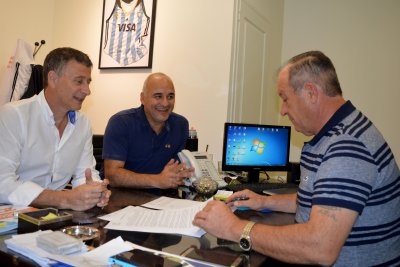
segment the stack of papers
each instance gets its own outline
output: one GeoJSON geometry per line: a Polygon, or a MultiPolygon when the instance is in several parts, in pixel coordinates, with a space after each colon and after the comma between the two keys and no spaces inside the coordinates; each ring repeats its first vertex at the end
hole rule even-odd
{"type": "Polygon", "coordinates": [[[51,229],[45,231],[39,231],[32,233],[16,235],[9,239],[4,241],[8,249],[15,251],[31,259],[41,266],[48,266],[53,265],[66,266],[68,265],[73,266],[91,267],[92,266],[107,266],[108,258],[114,255],[133,249],[131,243],[123,241],[121,237],[116,238],[89,252],[87,252],[87,247],[83,246],[80,252],[68,255],[63,255],[50,253],[38,247],[35,239],[42,234],[51,233],[51,229]]]}
{"type": "MultiPolygon", "coordinates": [[[[179,234],[197,237],[204,235],[205,231],[200,228],[193,225],[192,222],[196,213],[205,207],[208,202],[201,202],[164,197],[162,197],[138,207],[129,206],[116,212],[98,218],[109,221],[105,228],[118,230],[161,233],[179,234]]],[[[49,253],[37,246],[37,237],[42,234],[51,232],[51,229],[46,231],[39,231],[32,233],[16,235],[9,239],[4,241],[8,249],[15,251],[33,260],[41,266],[57,265],[62,266],[66,266],[65,264],[78,267],[107,266],[110,257],[134,249],[139,249],[152,252],[156,255],[161,255],[181,261],[182,265],[187,266],[197,266],[201,267],[210,266],[219,266],[212,263],[208,263],[172,254],[162,251],[153,250],[125,241],[118,237],[88,252],[86,245],[81,252],[68,255],[60,255],[49,253]]]]}
{"type": "MultiPolygon", "coordinates": [[[[36,241],[37,237],[44,234],[48,234],[52,232],[50,229],[45,231],[39,231],[32,233],[16,235],[13,235],[11,239],[8,239],[4,241],[8,249],[10,249],[23,255],[33,260],[41,266],[47,266],[54,263],[53,257],[55,255],[44,250],[38,247],[36,241]]],[[[82,250],[78,253],[87,252],[87,247],[82,245],[82,250]]],[[[61,258],[66,256],[59,255],[61,258]]],[[[66,262],[65,260],[61,262],[66,262]]]]}
{"type": "Polygon", "coordinates": [[[205,234],[205,231],[198,227],[192,224],[195,214],[205,206],[207,202],[202,202],[164,197],[161,197],[153,201],[147,203],[141,206],[129,206],[116,212],[108,214],[98,218],[109,221],[105,228],[115,230],[132,231],[145,232],[160,233],[179,234],[197,237],[200,237],[205,234]]]}
{"type": "Polygon", "coordinates": [[[189,267],[193,266],[198,267],[217,267],[218,265],[188,258],[162,251],[147,248],[124,240],[120,236],[90,251],[85,253],[86,249],[83,249],[82,252],[69,255],[62,255],[52,254],[45,251],[36,246],[36,238],[43,234],[51,232],[50,230],[18,235],[13,236],[11,239],[5,240],[8,249],[15,251],[31,259],[41,266],[71,266],[82,267],[109,266],[109,258],[115,255],[134,249],[138,249],[167,257],[181,263],[184,266],[189,267]]]}

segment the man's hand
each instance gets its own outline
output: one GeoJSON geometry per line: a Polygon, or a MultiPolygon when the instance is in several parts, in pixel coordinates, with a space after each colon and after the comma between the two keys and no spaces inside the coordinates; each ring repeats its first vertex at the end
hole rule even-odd
{"type": "Polygon", "coordinates": [[[229,206],[242,207],[247,207],[253,210],[260,210],[264,208],[263,203],[264,196],[257,194],[247,189],[242,191],[236,192],[227,198],[226,202],[227,202],[229,206]],[[243,200],[234,200],[236,199],[245,199],[243,200]]]}
{"type": "MultiPolygon", "coordinates": [[[[231,210],[228,205],[223,202],[218,200],[209,202],[203,209],[196,214],[194,219],[193,224],[203,229],[207,232],[217,237],[226,239],[236,241],[232,235],[234,226],[242,227],[241,225],[241,221],[231,210]]],[[[244,223],[242,223],[244,228],[244,223]]]]}
{"type": "Polygon", "coordinates": [[[104,179],[102,183],[103,185],[104,191],[102,191],[101,197],[99,202],[97,204],[98,207],[102,207],[102,208],[108,205],[109,199],[111,196],[111,192],[107,187],[109,183],[109,181],[108,179],[104,179]]]}
{"type": "MultiPolygon", "coordinates": [[[[111,195],[111,192],[107,187],[109,183],[109,179],[105,179],[101,182],[103,190],[99,201],[97,204],[98,207],[105,207],[108,203],[109,199],[111,195]]],[[[91,171],[89,168],[85,170],[86,184],[100,183],[93,181],[91,171]]]]}
{"type": "Polygon", "coordinates": [[[111,191],[107,189],[108,181],[106,178],[103,182],[93,181],[90,169],[86,169],[85,174],[86,180],[86,184],[81,185],[75,188],[70,191],[69,202],[71,206],[70,208],[74,210],[86,210],[91,208],[95,206],[103,207],[107,205],[111,195],[111,191]]]}
{"type": "Polygon", "coordinates": [[[175,161],[174,159],[171,159],[165,166],[163,170],[158,176],[158,187],[163,189],[170,188],[176,188],[180,185],[184,185],[184,179],[192,176],[195,169],[191,168],[187,168],[185,163],[179,163],[179,161],[175,161]]]}
{"type": "Polygon", "coordinates": [[[283,212],[290,213],[295,213],[297,208],[297,193],[285,194],[270,196],[262,195],[258,194],[246,189],[242,191],[236,192],[227,198],[226,202],[227,202],[229,206],[240,207],[247,207],[253,210],[261,210],[266,209],[283,212]]]}

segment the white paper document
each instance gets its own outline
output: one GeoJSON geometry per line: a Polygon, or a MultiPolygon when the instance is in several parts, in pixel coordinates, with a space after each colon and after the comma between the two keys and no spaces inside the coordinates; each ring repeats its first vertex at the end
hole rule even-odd
{"type": "Polygon", "coordinates": [[[200,237],[206,232],[200,228],[193,225],[192,222],[196,213],[202,209],[207,203],[188,200],[176,199],[164,197],[160,197],[158,200],[152,201],[141,206],[129,206],[114,213],[112,213],[98,218],[109,221],[105,228],[114,230],[133,231],[143,232],[162,233],[179,234],[197,237],[200,237]]]}
{"type": "Polygon", "coordinates": [[[111,240],[97,248],[86,253],[82,256],[87,264],[86,266],[100,266],[109,266],[107,264],[109,257],[113,256],[119,253],[131,250],[134,248],[131,242],[125,241],[119,236],[119,237],[111,240]]]}
{"type": "Polygon", "coordinates": [[[51,232],[51,230],[47,230],[45,231],[39,231],[32,233],[18,235],[14,235],[12,238],[5,240],[7,248],[19,253],[29,258],[34,261],[39,265],[43,267],[54,266],[65,266],[88,267],[110,266],[109,263],[109,258],[117,254],[135,249],[145,250],[153,253],[156,255],[163,255],[169,258],[173,258],[179,262],[184,266],[191,267],[200,267],[221,266],[210,263],[207,263],[200,261],[162,251],[154,250],[123,240],[120,236],[88,252],[84,253],[86,251],[86,247],[81,251],[83,252],[69,255],[60,255],[49,253],[36,246],[36,239],[39,235],[51,232]]]}
{"type": "Polygon", "coordinates": [[[202,204],[205,202],[192,201],[194,200],[181,199],[166,197],[163,196],[142,205],[142,207],[146,207],[154,209],[159,209],[163,210],[168,209],[177,209],[193,207],[194,208],[198,207],[202,207],[206,206],[202,204]]]}
{"type": "Polygon", "coordinates": [[[83,247],[81,252],[68,255],[63,255],[50,253],[42,249],[37,246],[36,238],[41,235],[52,232],[51,230],[39,231],[32,233],[16,235],[12,236],[12,238],[5,240],[6,247],[31,259],[41,266],[45,267],[52,266],[71,266],[84,267],[107,266],[108,258],[114,255],[133,249],[132,243],[123,241],[121,237],[118,237],[89,252],[85,253],[87,250],[86,246],[83,247]]]}
{"type": "MultiPolygon", "coordinates": [[[[55,255],[46,251],[43,249],[37,246],[37,237],[43,234],[47,234],[52,232],[50,229],[45,231],[39,231],[31,233],[15,235],[11,238],[4,241],[8,249],[15,251],[31,259],[37,263],[41,266],[49,266],[53,261],[56,256],[58,260],[62,258],[64,260],[61,262],[68,262],[68,256],[64,255],[55,255]]],[[[74,258],[78,255],[87,251],[87,247],[82,245],[82,250],[78,253],[74,254],[74,258]]]]}

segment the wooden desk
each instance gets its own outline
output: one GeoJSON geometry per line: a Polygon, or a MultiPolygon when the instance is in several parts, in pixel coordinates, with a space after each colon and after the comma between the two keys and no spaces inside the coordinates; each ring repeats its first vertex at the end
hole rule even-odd
{"type": "MultiPolygon", "coordinates": [[[[112,195],[108,206],[103,209],[97,207],[84,212],[72,211],[67,211],[73,214],[73,222],[76,224],[84,224],[97,227],[100,231],[100,236],[89,244],[96,247],[116,237],[121,236],[124,240],[132,242],[139,245],[176,254],[180,254],[190,247],[194,247],[197,252],[206,256],[212,261],[213,255],[219,257],[234,257],[243,254],[238,245],[232,242],[218,239],[208,234],[206,234],[200,238],[177,235],[120,231],[105,229],[103,228],[108,222],[97,219],[98,216],[116,211],[129,205],[140,205],[155,199],[159,196],[139,190],[116,188],[112,188],[112,195]]],[[[252,211],[237,211],[239,217],[262,223],[274,225],[294,224],[294,215],[282,213],[264,213],[252,211]]],[[[3,241],[11,236],[11,235],[0,236],[0,266],[38,266],[27,258],[7,249],[3,241]]],[[[246,255],[249,262],[248,266],[261,266],[266,264],[276,266],[287,266],[287,264],[277,262],[267,257],[253,251],[246,255]]],[[[173,197],[184,197],[181,192],[177,192],[177,190],[168,190],[163,192],[163,195],[173,197]]]]}

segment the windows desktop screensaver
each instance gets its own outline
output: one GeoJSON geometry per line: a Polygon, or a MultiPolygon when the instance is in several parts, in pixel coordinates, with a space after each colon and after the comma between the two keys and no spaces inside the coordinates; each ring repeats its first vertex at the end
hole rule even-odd
{"type": "Polygon", "coordinates": [[[289,140],[288,135],[289,129],[285,128],[278,128],[258,126],[228,126],[228,129],[226,142],[226,165],[247,166],[282,166],[286,165],[286,162],[288,150],[287,149],[289,140]]]}

